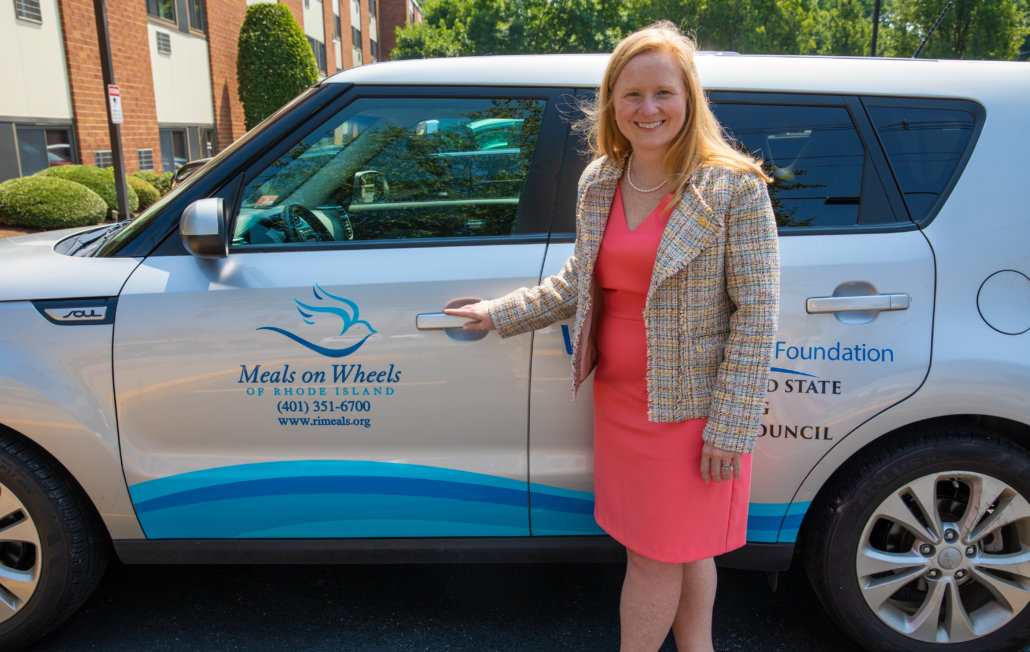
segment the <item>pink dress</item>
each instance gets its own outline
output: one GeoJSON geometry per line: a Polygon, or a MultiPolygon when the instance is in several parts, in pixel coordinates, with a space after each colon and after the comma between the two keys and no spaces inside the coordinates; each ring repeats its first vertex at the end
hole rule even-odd
{"type": "Polygon", "coordinates": [[[700,457],[705,419],[656,424],[647,420],[646,345],[643,311],[660,240],[670,214],[668,195],[635,230],[628,230],[620,193],[617,189],[595,267],[595,277],[603,291],[603,308],[598,331],[599,358],[593,382],[594,414],[595,520],[608,534],[634,552],[661,562],[678,563],[713,557],[745,544],[751,465],[751,455],[743,455],[741,479],[705,484],[700,477],[700,457]]]}

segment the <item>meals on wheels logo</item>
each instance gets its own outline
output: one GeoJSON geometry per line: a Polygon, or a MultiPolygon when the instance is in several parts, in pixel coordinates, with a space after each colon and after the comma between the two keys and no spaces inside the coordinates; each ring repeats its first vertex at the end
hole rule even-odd
{"type": "Polygon", "coordinates": [[[314,301],[306,302],[296,298],[293,299],[304,322],[310,326],[317,326],[319,322],[332,321],[337,318],[342,321],[342,327],[337,336],[341,338],[347,335],[346,341],[352,341],[352,337],[360,337],[357,342],[338,348],[321,345],[299,334],[282,328],[270,326],[260,327],[256,330],[269,330],[283,335],[315,352],[327,357],[340,358],[347,356],[357,351],[369,337],[378,332],[368,321],[360,318],[358,305],[349,299],[330,293],[316,283],[312,287],[314,301]]]}

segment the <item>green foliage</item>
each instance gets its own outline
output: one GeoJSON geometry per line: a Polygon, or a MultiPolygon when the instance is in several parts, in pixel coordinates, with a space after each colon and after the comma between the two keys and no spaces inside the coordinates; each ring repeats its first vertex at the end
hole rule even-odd
{"type": "MultiPolygon", "coordinates": [[[[1021,46],[1028,36],[1028,6],[1025,0],[955,0],[952,7],[928,41],[920,56],[924,58],[975,59],[991,59],[1008,60],[1017,58],[1021,46]]],[[[884,14],[881,28],[884,39],[884,49],[880,53],[888,56],[911,57],[936,20],[945,3],[929,0],[889,0],[884,3],[884,14]]]]}
{"type": "Polygon", "coordinates": [[[136,176],[128,175],[125,179],[139,197],[139,210],[144,210],[154,203],[160,198],[161,194],[153,185],[136,176]]]}
{"type": "Polygon", "coordinates": [[[159,173],[152,171],[137,171],[128,176],[137,178],[146,182],[155,188],[162,196],[168,192],[171,188],[171,183],[173,174],[171,171],[159,173]]]}
{"type": "MultiPolygon", "coordinates": [[[[670,19],[696,38],[702,49],[757,53],[852,55],[870,54],[874,0],[624,0],[618,3],[605,0],[427,0],[422,4],[424,23],[398,29],[394,59],[484,54],[609,51],[623,35],[660,19],[670,19]]],[[[1030,57],[1030,0],[955,0],[955,5],[930,40],[923,56],[947,58],[1023,59],[1030,57]]],[[[882,0],[877,55],[911,57],[944,5],[946,0],[882,0]]]]}
{"type": "Polygon", "coordinates": [[[825,6],[825,10],[818,12],[817,21],[815,50],[818,54],[831,55],[870,55],[872,28],[872,12],[868,11],[861,0],[829,0],[825,6]]]}
{"type": "Polygon", "coordinates": [[[726,0],[707,2],[698,20],[697,37],[702,48],[710,50],[726,50],[744,53],[766,53],[789,54],[810,51],[812,46],[808,41],[812,26],[812,11],[808,4],[799,0],[726,0]]]}
{"type": "MultiPolygon", "coordinates": [[[[118,207],[113,172],[109,170],[85,165],[66,165],[50,167],[39,172],[35,176],[53,176],[82,184],[97,193],[105,202],[109,210],[116,211],[118,207]]],[[[133,213],[139,209],[139,198],[131,186],[127,185],[126,190],[129,208],[133,213]]]]}
{"type": "Polygon", "coordinates": [[[107,213],[107,205],[99,195],[82,184],[51,176],[36,176],[11,179],[0,184],[0,224],[44,228],[60,228],[90,225],[102,221],[107,213]]]}
{"type": "Polygon", "coordinates": [[[567,0],[560,2],[545,0],[428,0],[422,4],[423,23],[397,29],[397,45],[392,54],[394,59],[446,56],[554,52],[594,52],[610,50],[626,31],[627,12],[620,4],[602,0],[567,0]]]}
{"type": "Polygon", "coordinates": [[[463,35],[456,34],[454,30],[445,25],[431,26],[427,21],[397,29],[397,44],[391,55],[393,59],[432,58],[458,56],[468,53],[471,47],[463,35]]]}
{"type": "Polygon", "coordinates": [[[240,99],[244,107],[246,129],[250,129],[287,102],[317,81],[318,71],[314,55],[299,24],[285,5],[272,3],[259,3],[249,6],[238,39],[237,72],[240,99]]]}

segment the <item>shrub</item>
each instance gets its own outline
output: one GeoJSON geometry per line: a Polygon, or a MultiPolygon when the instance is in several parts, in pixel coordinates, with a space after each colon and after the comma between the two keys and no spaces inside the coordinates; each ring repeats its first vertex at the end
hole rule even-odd
{"type": "Polygon", "coordinates": [[[128,183],[136,193],[139,199],[139,210],[144,210],[154,203],[161,197],[161,193],[152,185],[146,181],[136,176],[130,175],[126,177],[128,183]]]}
{"type": "Polygon", "coordinates": [[[99,195],[84,185],[53,176],[38,176],[10,179],[0,184],[0,223],[8,225],[47,228],[59,228],[91,225],[102,221],[107,214],[107,205],[99,195]]]}
{"type": "Polygon", "coordinates": [[[128,176],[138,178],[148,183],[156,189],[162,196],[168,192],[171,188],[171,180],[174,173],[170,172],[159,173],[152,171],[137,171],[128,176]]]}
{"type": "MultiPolygon", "coordinates": [[[[82,184],[97,193],[106,203],[109,211],[117,211],[117,200],[114,182],[114,176],[112,171],[86,165],[66,165],[50,167],[39,172],[35,176],[53,176],[82,184]]],[[[132,187],[127,185],[127,197],[130,211],[134,212],[139,209],[139,199],[132,187]]]]}
{"type": "Polygon", "coordinates": [[[248,7],[238,40],[237,73],[239,95],[244,108],[246,129],[250,129],[298,94],[317,81],[318,73],[314,55],[299,24],[285,5],[274,3],[258,3],[248,7]]]}

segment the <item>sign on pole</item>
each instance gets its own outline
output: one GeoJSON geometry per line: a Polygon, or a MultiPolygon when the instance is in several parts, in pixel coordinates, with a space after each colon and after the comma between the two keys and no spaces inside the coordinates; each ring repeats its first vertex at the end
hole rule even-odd
{"type": "Polygon", "coordinates": [[[122,104],[120,94],[120,88],[116,85],[112,84],[108,84],[107,88],[110,107],[111,122],[115,124],[123,124],[123,119],[122,104]]]}

